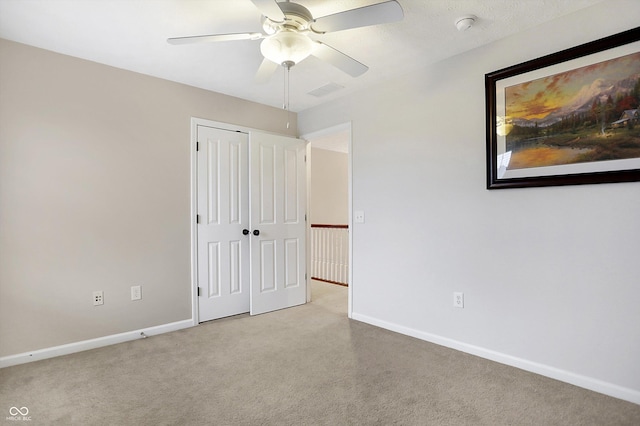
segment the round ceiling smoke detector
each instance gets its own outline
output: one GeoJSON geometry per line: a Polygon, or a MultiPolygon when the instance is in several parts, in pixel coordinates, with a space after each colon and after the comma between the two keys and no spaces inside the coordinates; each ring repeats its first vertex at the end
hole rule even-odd
{"type": "Polygon", "coordinates": [[[460,31],[465,31],[472,27],[475,22],[477,18],[476,16],[472,15],[467,15],[458,18],[455,23],[456,28],[460,31]]]}

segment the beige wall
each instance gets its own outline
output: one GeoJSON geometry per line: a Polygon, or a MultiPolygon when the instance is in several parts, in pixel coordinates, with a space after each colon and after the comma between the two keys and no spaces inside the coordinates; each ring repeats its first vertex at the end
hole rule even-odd
{"type": "Polygon", "coordinates": [[[282,110],[6,41],[0,39],[0,356],[16,354],[191,318],[190,257],[190,118],[197,117],[295,136],[295,117],[290,130],[286,128],[287,115],[282,110]],[[105,304],[94,308],[91,299],[93,290],[104,290],[105,304]],[[142,301],[130,301],[131,285],[142,285],[142,301]]]}
{"type": "Polygon", "coordinates": [[[315,224],[325,224],[340,225],[348,224],[348,154],[324,149],[312,148],[311,153],[310,200],[310,223],[315,224]]]}

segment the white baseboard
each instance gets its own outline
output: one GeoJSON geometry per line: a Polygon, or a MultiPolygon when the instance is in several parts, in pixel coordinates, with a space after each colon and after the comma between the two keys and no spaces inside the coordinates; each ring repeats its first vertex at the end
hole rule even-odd
{"type": "Polygon", "coordinates": [[[388,322],[357,313],[352,313],[352,319],[359,321],[426,341],[474,355],[497,362],[561,381],[600,393],[640,405],[640,391],[620,386],[546,365],[538,363],[462,342],[388,322]]]}
{"type": "Polygon", "coordinates": [[[0,357],[0,368],[12,366],[54,357],[83,351],[142,338],[145,336],[152,336],[191,327],[195,325],[193,319],[185,320],[137,330],[102,337],[33,351],[4,357],[0,357]]]}

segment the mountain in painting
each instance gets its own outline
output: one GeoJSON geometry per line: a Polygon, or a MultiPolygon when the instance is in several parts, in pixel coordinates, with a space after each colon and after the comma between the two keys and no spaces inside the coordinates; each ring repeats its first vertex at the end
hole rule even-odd
{"type": "Polygon", "coordinates": [[[630,93],[640,78],[640,72],[618,81],[608,81],[601,78],[596,79],[589,85],[583,86],[576,94],[572,100],[562,107],[552,112],[543,118],[535,119],[513,118],[513,124],[523,127],[535,127],[533,126],[545,127],[550,126],[573,114],[586,113],[590,111],[594,102],[605,102],[610,96],[613,100],[619,95],[626,95],[630,93]]]}

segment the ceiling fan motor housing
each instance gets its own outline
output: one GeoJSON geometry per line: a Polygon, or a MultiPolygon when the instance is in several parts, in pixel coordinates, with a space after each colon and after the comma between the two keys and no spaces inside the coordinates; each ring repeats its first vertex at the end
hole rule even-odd
{"type": "Polygon", "coordinates": [[[263,17],[263,28],[266,33],[271,35],[283,30],[306,31],[310,29],[310,24],[313,20],[313,17],[309,10],[303,6],[296,3],[288,2],[277,3],[285,16],[285,20],[282,22],[274,21],[266,17],[263,17]]]}

